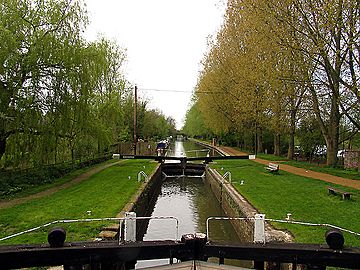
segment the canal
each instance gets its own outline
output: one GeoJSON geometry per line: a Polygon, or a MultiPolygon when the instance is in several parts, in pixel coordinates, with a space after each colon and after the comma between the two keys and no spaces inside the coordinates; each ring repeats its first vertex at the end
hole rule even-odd
{"type": "MultiPolygon", "coordinates": [[[[189,177],[179,176],[177,177],[168,177],[164,178],[159,196],[158,196],[151,216],[175,216],[179,221],[179,237],[184,234],[200,232],[206,233],[206,218],[213,216],[225,216],[219,204],[210,187],[202,177],[189,177]]],[[[150,220],[147,230],[143,238],[144,241],[151,240],[174,240],[176,236],[176,225],[174,220],[150,220]]],[[[167,155],[172,156],[200,157],[214,154],[213,152],[191,141],[184,141],[178,140],[172,143],[167,155]]],[[[227,221],[219,221],[211,224],[210,231],[211,240],[231,242],[238,241],[238,237],[231,224],[227,221]]],[[[138,262],[136,268],[148,267],[158,265],[169,264],[169,259],[159,260],[138,262]]],[[[215,155],[220,155],[216,152],[215,155]]]]}

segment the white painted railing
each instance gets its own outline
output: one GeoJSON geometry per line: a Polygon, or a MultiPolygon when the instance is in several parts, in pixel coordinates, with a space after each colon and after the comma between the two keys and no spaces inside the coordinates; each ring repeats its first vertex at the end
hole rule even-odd
{"type": "Polygon", "coordinates": [[[295,221],[288,218],[286,220],[270,219],[265,218],[265,214],[255,214],[255,216],[250,218],[246,217],[211,217],[207,218],[206,223],[206,234],[209,241],[209,231],[210,229],[209,224],[211,220],[239,220],[254,221],[254,243],[265,243],[265,221],[274,222],[294,224],[300,225],[311,226],[315,226],[331,228],[341,231],[360,236],[360,233],[355,232],[341,227],[330,224],[324,223],[314,223],[298,221],[295,221]]]}
{"type": "Polygon", "coordinates": [[[232,177],[231,172],[228,171],[224,173],[223,177],[224,179],[228,178],[230,184],[232,181],[232,177]]]}
{"type": "Polygon", "coordinates": [[[148,179],[148,176],[147,175],[144,171],[140,171],[138,174],[137,181],[140,182],[141,180],[141,176],[143,176],[145,181],[149,180],[148,179]]]}
{"type": "MultiPolygon", "coordinates": [[[[126,222],[126,220],[150,220],[155,219],[159,220],[172,219],[176,221],[176,231],[175,240],[179,240],[179,221],[176,217],[172,216],[164,216],[142,217],[138,217],[130,215],[130,216],[122,218],[101,218],[77,219],[59,220],[53,221],[39,226],[22,231],[2,238],[1,237],[0,242],[8,239],[12,238],[29,233],[42,229],[46,228],[53,225],[59,224],[78,223],[90,222],[111,221],[126,222]]],[[[121,230],[121,225],[120,228],[121,230]]]]}

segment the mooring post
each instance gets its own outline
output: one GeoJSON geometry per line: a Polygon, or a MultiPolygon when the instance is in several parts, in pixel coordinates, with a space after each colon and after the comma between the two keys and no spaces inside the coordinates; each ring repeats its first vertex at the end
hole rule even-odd
{"type": "Polygon", "coordinates": [[[125,241],[128,242],[135,242],[136,240],[136,213],[134,212],[125,212],[125,241]]]}
{"type": "Polygon", "coordinates": [[[254,231],[254,243],[265,243],[265,214],[255,214],[254,231]]]}

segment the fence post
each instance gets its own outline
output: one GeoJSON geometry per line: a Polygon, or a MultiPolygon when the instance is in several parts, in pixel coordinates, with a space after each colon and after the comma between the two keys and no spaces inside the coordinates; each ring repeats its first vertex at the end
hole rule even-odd
{"type": "Polygon", "coordinates": [[[265,214],[255,214],[254,231],[254,243],[265,243],[265,214]]]}
{"type": "Polygon", "coordinates": [[[125,212],[125,241],[128,242],[135,242],[136,240],[136,213],[134,212],[125,212]]]}

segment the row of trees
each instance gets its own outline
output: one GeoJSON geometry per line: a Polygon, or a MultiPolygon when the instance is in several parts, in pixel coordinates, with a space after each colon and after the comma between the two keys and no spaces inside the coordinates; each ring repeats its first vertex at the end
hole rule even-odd
{"type": "MultiPolygon", "coordinates": [[[[82,2],[74,0],[43,0],[39,1],[25,0],[0,0],[0,161],[2,167],[25,167],[62,162],[96,155],[107,151],[110,146],[120,141],[131,141],[133,137],[133,117],[134,105],[132,87],[123,75],[122,69],[126,56],[125,51],[113,42],[101,37],[96,42],[88,42],[83,38],[83,33],[88,23],[87,13],[82,2]]],[[[138,137],[164,137],[176,129],[172,118],[167,118],[160,112],[146,109],[147,101],[139,100],[138,105],[138,137]],[[158,125],[159,129],[151,129],[146,126],[158,125]]]]}
{"type": "Polygon", "coordinates": [[[205,129],[197,131],[207,134],[212,133],[216,134],[227,133],[237,134],[238,140],[256,140],[255,144],[258,152],[263,152],[264,138],[271,134],[274,138],[274,155],[281,155],[281,143],[285,137],[288,144],[288,158],[293,158],[295,143],[302,134],[298,132],[301,127],[315,124],[327,146],[327,165],[336,165],[339,145],[342,139],[347,140],[356,134],[360,127],[360,94],[359,89],[360,67],[360,1],[346,0],[228,0],[227,8],[222,28],[209,43],[209,50],[202,62],[203,66],[194,95],[193,107],[188,111],[185,127],[189,132],[200,118],[205,129]],[[344,136],[339,132],[344,130],[344,136]]]}

